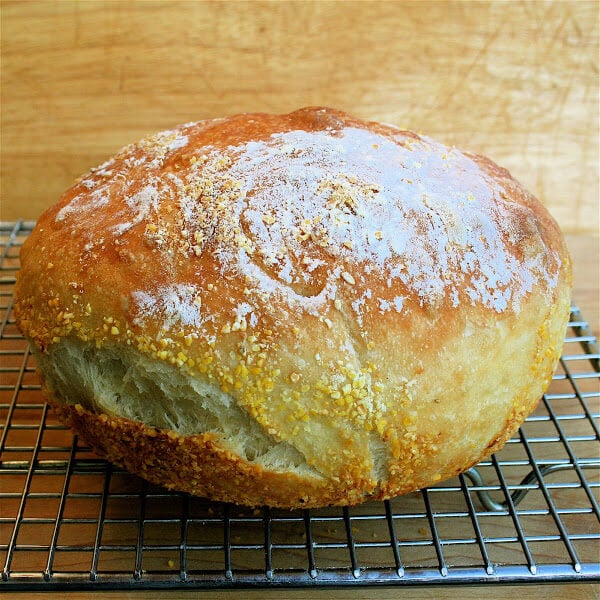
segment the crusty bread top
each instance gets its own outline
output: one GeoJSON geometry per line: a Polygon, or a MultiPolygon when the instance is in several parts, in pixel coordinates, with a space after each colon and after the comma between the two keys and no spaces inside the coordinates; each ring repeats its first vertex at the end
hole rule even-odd
{"type": "MultiPolygon", "coordinates": [[[[396,389],[418,372],[419,355],[435,352],[434,346],[493,320],[515,319],[524,304],[535,296],[537,307],[552,303],[569,279],[568,257],[559,229],[546,210],[505,171],[484,157],[470,155],[393,126],[364,122],[328,108],[306,108],[287,115],[247,114],[183,125],[134,143],[79,180],[42,218],[21,253],[25,278],[19,279],[16,309],[21,327],[41,349],[72,335],[98,344],[121,343],[210,379],[235,398],[273,437],[291,440],[304,453],[302,423],[310,420],[314,435],[332,435],[329,424],[341,420],[336,453],[346,444],[354,458],[361,456],[360,429],[378,431],[385,439],[387,407],[378,405],[391,374],[396,389]],[[405,349],[395,350],[385,364],[391,338],[406,339],[405,349]]],[[[353,468],[347,457],[312,456],[321,472],[353,468]]]]}
{"type": "Polygon", "coordinates": [[[182,274],[171,279],[176,286],[161,290],[162,308],[154,302],[157,285],[142,285],[135,296],[142,319],[163,308],[166,316],[197,323],[201,310],[186,311],[186,299],[192,302],[199,272],[209,271],[234,276],[289,309],[309,309],[343,289],[359,324],[367,314],[401,313],[404,303],[438,309],[464,302],[500,311],[518,309],[520,300],[535,286],[554,287],[560,263],[556,249],[558,230],[542,208],[505,171],[483,157],[469,155],[410,132],[379,124],[361,122],[334,110],[308,108],[284,116],[249,114],[183,125],[131,145],[80,180],[43,219],[62,235],[70,230],[81,245],[82,267],[97,260],[98,254],[116,254],[126,263],[131,242],[141,242],[152,251],[152,279],[161,282],[160,272],[182,274]],[[192,273],[191,289],[185,290],[185,273],[192,273]]]}

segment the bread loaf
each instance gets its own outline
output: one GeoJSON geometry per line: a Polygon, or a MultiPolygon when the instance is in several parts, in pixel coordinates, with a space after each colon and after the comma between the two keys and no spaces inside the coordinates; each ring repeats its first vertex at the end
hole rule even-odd
{"type": "Polygon", "coordinates": [[[543,206],[501,168],[484,157],[468,154],[394,126],[362,121],[330,108],[307,108],[285,115],[249,114],[185,124],[130,145],[77,181],[41,218],[22,249],[15,304],[16,322],[31,344],[47,397],[61,419],[79,433],[101,456],[153,482],[217,500],[291,508],[352,504],[404,494],[454,476],[502,447],[536,405],[550,381],[559,356],[570,306],[570,262],[559,228],[543,206]]]}

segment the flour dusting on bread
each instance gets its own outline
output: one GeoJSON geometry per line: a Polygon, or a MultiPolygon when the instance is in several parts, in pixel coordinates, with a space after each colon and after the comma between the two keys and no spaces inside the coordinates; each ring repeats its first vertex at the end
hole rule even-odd
{"type": "Polygon", "coordinates": [[[501,446],[535,406],[548,383],[559,355],[570,303],[570,262],[560,230],[543,206],[504,170],[488,159],[449,148],[429,138],[391,126],[362,121],[334,109],[307,108],[285,115],[249,114],[189,123],[133,143],[83,177],[44,215],[23,248],[15,308],[18,325],[30,341],[49,398],[62,417],[106,457],[160,484],[228,501],[289,507],[347,504],[404,493],[453,476],[501,446]]]}

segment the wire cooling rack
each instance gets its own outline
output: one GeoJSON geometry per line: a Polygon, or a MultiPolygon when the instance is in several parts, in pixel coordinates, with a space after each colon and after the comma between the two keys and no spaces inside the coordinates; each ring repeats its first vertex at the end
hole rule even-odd
{"type": "Polygon", "coordinates": [[[597,344],[577,308],[573,308],[563,355],[551,386],[538,408],[504,449],[468,472],[442,484],[385,502],[370,503],[350,508],[292,511],[264,508],[253,510],[170,492],[151,485],[97,458],[83,442],[62,426],[44,401],[27,344],[16,328],[12,312],[13,290],[19,249],[32,223],[0,224],[0,545],[1,589],[81,589],[249,587],[502,583],[591,580],[600,578],[599,441],[599,357],[597,344]]]}

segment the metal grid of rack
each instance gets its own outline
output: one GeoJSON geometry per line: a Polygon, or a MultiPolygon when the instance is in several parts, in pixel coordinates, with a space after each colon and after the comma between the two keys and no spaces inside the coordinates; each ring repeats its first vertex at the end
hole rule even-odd
{"type": "Polygon", "coordinates": [[[151,485],[97,458],[83,442],[62,426],[45,403],[26,342],[16,328],[12,312],[13,290],[20,246],[30,232],[32,223],[0,224],[0,543],[1,589],[82,589],[247,587],[353,585],[396,585],[580,581],[600,578],[599,439],[600,401],[599,356],[596,341],[574,306],[563,355],[551,385],[537,409],[503,450],[464,474],[436,486],[388,501],[345,508],[293,511],[264,508],[253,510],[170,492],[151,485]]]}

